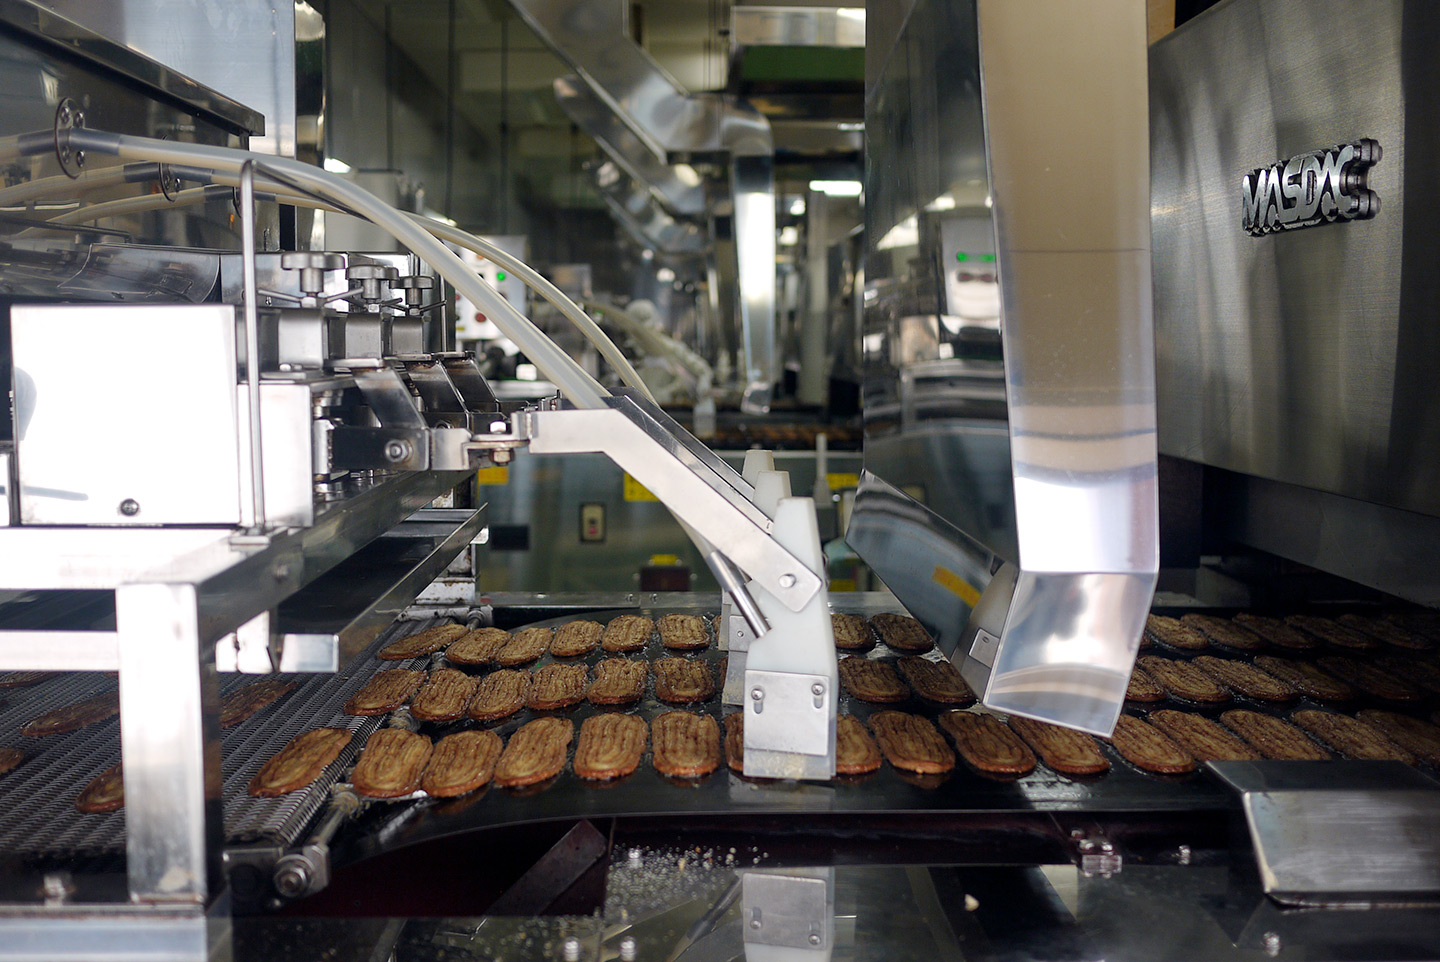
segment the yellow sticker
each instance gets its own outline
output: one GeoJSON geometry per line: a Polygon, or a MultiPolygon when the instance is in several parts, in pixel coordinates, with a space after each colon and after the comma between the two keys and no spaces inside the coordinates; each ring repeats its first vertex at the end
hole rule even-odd
{"type": "Polygon", "coordinates": [[[859,477],[857,473],[835,473],[833,472],[826,475],[827,484],[832,491],[841,490],[858,487],[859,477]]]}
{"type": "Polygon", "coordinates": [[[623,476],[623,499],[628,502],[655,502],[660,500],[626,472],[623,476]]]}
{"type": "Polygon", "coordinates": [[[658,554],[650,556],[649,563],[652,566],[672,566],[679,565],[681,560],[678,555],[670,554],[658,554]]]}
{"type": "Polygon", "coordinates": [[[508,484],[509,472],[509,466],[493,466],[478,469],[476,475],[477,483],[483,485],[503,485],[508,484]]]}
{"type": "Polygon", "coordinates": [[[832,592],[853,592],[857,590],[856,580],[848,578],[836,578],[830,580],[828,590],[832,592]]]}
{"type": "Polygon", "coordinates": [[[941,566],[936,566],[932,575],[932,579],[958,597],[972,608],[977,604],[980,598],[980,592],[957,574],[941,566]]]}

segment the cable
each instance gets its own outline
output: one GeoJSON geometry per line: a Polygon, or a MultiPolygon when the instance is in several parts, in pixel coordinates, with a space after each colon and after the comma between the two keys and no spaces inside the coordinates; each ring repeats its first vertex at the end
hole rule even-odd
{"type": "Polygon", "coordinates": [[[415,253],[463,295],[485,311],[496,324],[576,406],[586,408],[602,408],[609,393],[539,329],[482,280],[446,246],[420,226],[361,187],[294,159],[204,145],[186,144],[77,128],[69,133],[71,148],[116,155],[120,159],[200,166],[237,173],[246,161],[254,161],[262,167],[294,182],[300,189],[314,191],[320,198],[363,215],[415,253]]]}
{"type": "MultiPolygon", "coordinates": [[[[467,249],[494,262],[520,279],[569,319],[594,346],[627,385],[640,391],[653,402],[653,394],[623,353],[583,309],[540,273],[506,251],[468,232],[417,214],[405,212],[407,217],[434,236],[467,249]]],[[[90,205],[49,219],[56,225],[71,225],[180,204],[202,203],[207,197],[206,187],[181,190],[173,201],[161,195],[145,195],[90,205]]],[[[354,216],[353,212],[330,205],[261,177],[274,197],[291,204],[354,216]]],[[[187,180],[203,179],[227,187],[238,183],[238,177],[185,168],[180,175],[187,180]]]]}

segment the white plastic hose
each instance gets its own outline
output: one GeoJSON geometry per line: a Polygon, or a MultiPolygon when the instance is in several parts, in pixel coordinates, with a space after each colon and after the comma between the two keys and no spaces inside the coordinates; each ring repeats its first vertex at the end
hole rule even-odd
{"type": "Polygon", "coordinates": [[[76,148],[118,155],[121,159],[208,167],[238,174],[246,162],[254,161],[263,173],[266,168],[327,200],[358,213],[386,231],[430,265],[460,293],[481,308],[571,402],[582,408],[602,408],[608,392],[531,322],[489,286],[440,241],[403,214],[356,185],[313,166],[293,159],[206,145],[187,144],[78,129],[70,137],[76,148]]]}

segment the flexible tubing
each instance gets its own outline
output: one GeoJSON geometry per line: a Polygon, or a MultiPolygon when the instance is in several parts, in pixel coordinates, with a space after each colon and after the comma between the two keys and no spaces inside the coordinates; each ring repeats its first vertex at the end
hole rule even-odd
{"type": "Polygon", "coordinates": [[[154,178],[159,172],[153,165],[140,165],[151,167],[153,172],[149,178],[141,178],[133,165],[121,165],[82,171],[76,179],[62,174],[24,182],[0,190],[0,207],[16,205],[45,198],[58,190],[68,195],[75,195],[129,181],[154,178]]]}
{"type": "MultiPolygon", "coordinates": [[[[572,322],[608,362],[626,384],[640,391],[653,402],[654,397],[629,361],[609,337],[576,303],[530,266],[502,249],[458,228],[413,213],[403,212],[407,217],[432,235],[455,244],[493,261],[519,278],[572,322]]],[[[205,188],[191,188],[179,192],[173,201],[163,195],[146,195],[95,204],[51,218],[53,224],[70,225],[179,204],[197,203],[206,199],[205,188]]],[[[271,189],[271,193],[288,203],[339,213],[347,212],[264,178],[258,179],[271,189]]],[[[238,177],[221,174],[210,178],[213,183],[228,186],[238,183],[238,177]]],[[[71,183],[70,178],[46,178],[71,183]]]]}
{"type": "Polygon", "coordinates": [[[452,251],[420,226],[364,189],[313,166],[293,159],[224,148],[84,130],[72,131],[70,143],[76,148],[114,154],[125,160],[203,166],[238,173],[245,163],[253,161],[263,170],[268,169],[341,206],[357,212],[387,232],[429,264],[460,293],[481,308],[577,408],[602,408],[608,392],[530,321],[491,288],[452,251]]]}

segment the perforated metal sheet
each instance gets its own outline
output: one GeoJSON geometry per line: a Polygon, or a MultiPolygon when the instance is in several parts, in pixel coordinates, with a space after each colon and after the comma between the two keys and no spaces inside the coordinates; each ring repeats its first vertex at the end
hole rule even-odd
{"type": "MultiPolygon", "coordinates": [[[[294,844],[325,803],[331,785],[350,767],[368,737],[384,721],[384,717],[360,718],[344,715],[343,705],[380,667],[423,667],[428,659],[378,664],[372,657],[374,652],[399,636],[411,634],[437,621],[392,624],[355,663],[360,667],[350,675],[276,676],[300,681],[298,690],[222,735],[222,763],[226,843],[294,844]],[[253,798],[246,791],[250,780],[261,765],[299,733],[317,727],[345,727],[357,733],[349,745],[310,788],[275,799],[253,798]]],[[[35,687],[0,692],[0,744],[24,749],[29,757],[16,769],[0,777],[0,855],[81,857],[124,853],[125,813],[85,814],[74,809],[75,799],[96,775],[121,760],[119,717],[74,732],[40,739],[19,736],[19,727],[39,715],[116,687],[115,676],[98,673],[59,674],[35,687]]],[[[222,694],[255,682],[257,676],[224,675],[220,685],[222,694]]]]}

